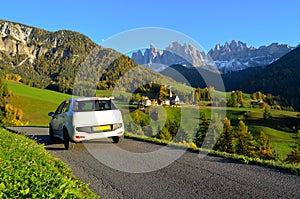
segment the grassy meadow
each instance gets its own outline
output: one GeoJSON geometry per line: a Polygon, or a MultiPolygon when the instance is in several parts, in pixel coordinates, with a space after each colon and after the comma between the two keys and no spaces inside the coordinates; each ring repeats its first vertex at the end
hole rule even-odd
{"type": "MultiPolygon", "coordinates": [[[[292,130],[293,126],[299,124],[300,118],[297,117],[297,112],[293,112],[277,110],[271,110],[271,112],[273,119],[269,120],[263,120],[263,109],[259,108],[252,108],[246,106],[245,108],[219,107],[214,107],[215,111],[221,110],[226,111],[226,115],[231,121],[232,126],[236,126],[239,120],[243,120],[253,135],[256,136],[262,131],[269,137],[271,145],[279,155],[280,159],[284,159],[290,152],[295,141],[293,137],[294,135],[292,130]]],[[[43,89],[32,88],[19,83],[7,82],[10,89],[14,95],[9,99],[9,103],[23,110],[23,120],[29,122],[29,125],[36,126],[47,126],[50,119],[47,114],[51,111],[55,111],[58,105],[64,100],[72,96],[60,93],[43,89]]],[[[157,120],[152,119],[150,124],[155,134],[159,125],[161,128],[167,118],[179,121],[181,120],[181,127],[192,137],[199,119],[200,112],[205,114],[207,118],[211,118],[212,107],[204,106],[183,105],[181,108],[159,106],[150,108],[150,112],[155,110],[160,114],[157,120]]],[[[131,117],[129,113],[133,106],[126,102],[116,101],[123,114],[124,119],[124,123],[132,121],[131,117]]],[[[111,91],[97,91],[97,96],[111,96],[111,91]]],[[[115,91],[113,96],[118,96],[121,94],[129,98],[131,94],[119,91],[115,91]]],[[[248,94],[245,94],[246,103],[251,101],[248,94]]],[[[226,93],[227,97],[231,93],[226,93]]]]}
{"type": "Polygon", "coordinates": [[[0,151],[1,149],[0,158],[0,198],[101,198],[88,189],[88,185],[76,178],[67,165],[56,158],[52,157],[44,148],[44,146],[36,143],[36,140],[33,140],[23,135],[12,133],[0,127],[0,151]]]}
{"type": "Polygon", "coordinates": [[[58,105],[64,100],[72,96],[65,94],[48,90],[35,88],[18,83],[7,81],[9,89],[13,94],[13,96],[9,98],[8,102],[12,104],[16,107],[22,109],[23,113],[23,120],[29,122],[29,125],[40,126],[44,126],[48,125],[50,117],[48,116],[48,112],[55,111],[58,105]]]}

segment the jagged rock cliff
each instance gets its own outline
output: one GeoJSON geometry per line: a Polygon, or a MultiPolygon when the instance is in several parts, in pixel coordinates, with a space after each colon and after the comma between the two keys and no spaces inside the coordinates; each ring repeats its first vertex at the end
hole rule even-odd
{"type": "Polygon", "coordinates": [[[217,44],[214,49],[209,51],[208,54],[214,61],[218,69],[224,73],[229,72],[241,70],[245,69],[249,67],[265,66],[270,64],[289,52],[294,48],[284,44],[273,43],[268,46],[262,46],[258,48],[248,47],[247,44],[240,41],[233,40],[231,43],[226,42],[222,47],[220,44],[217,44]]]}
{"type": "Polygon", "coordinates": [[[199,52],[193,45],[187,44],[182,45],[178,42],[174,41],[164,50],[159,50],[154,46],[150,44],[150,48],[145,50],[144,53],[140,50],[132,54],[132,57],[137,63],[153,69],[157,71],[162,71],[167,67],[174,64],[181,64],[188,67],[196,66],[197,67],[206,65],[206,56],[204,52],[199,52]]]}
{"type": "Polygon", "coordinates": [[[5,21],[0,21],[0,51],[8,56],[7,58],[12,58],[13,60],[15,56],[20,55],[24,56],[24,60],[19,60],[21,61],[17,65],[21,65],[27,59],[32,66],[37,66],[37,60],[42,58],[46,58],[50,56],[55,59],[60,59],[68,57],[74,58],[83,52],[87,53],[97,45],[85,36],[75,32],[71,31],[63,31],[51,32],[36,28],[16,23],[5,21]],[[77,49],[75,47],[81,47],[77,49]]]}
{"type": "Polygon", "coordinates": [[[74,72],[85,59],[89,52],[97,46],[96,44],[87,37],[77,32],[63,30],[55,32],[51,32],[17,23],[0,20],[0,66],[3,73],[8,73],[21,74],[23,82],[29,85],[39,87],[47,87],[55,84],[61,81],[67,82],[74,78],[74,72]]]}

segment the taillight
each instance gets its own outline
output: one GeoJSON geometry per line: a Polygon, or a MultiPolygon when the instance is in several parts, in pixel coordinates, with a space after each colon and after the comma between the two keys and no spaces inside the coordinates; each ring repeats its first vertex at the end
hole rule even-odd
{"type": "Polygon", "coordinates": [[[85,136],[75,136],[76,139],[85,138],[85,136]]]}
{"type": "Polygon", "coordinates": [[[112,130],[115,130],[122,127],[122,123],[115,123],[114,125],[113,123],[112,130]]]}

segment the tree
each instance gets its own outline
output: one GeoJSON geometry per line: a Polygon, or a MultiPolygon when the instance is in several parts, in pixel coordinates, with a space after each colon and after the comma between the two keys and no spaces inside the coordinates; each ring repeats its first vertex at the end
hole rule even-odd
{"type": "Polygon", "coordinates": [[[234,148],[234,152],[239,155],[244,155],[250,157],[254,157],[256,156],[255,152],[255,148],[254,141],[252,134],[248,131],[248,128],[242,120],[240,120],[238,125],[236,129],[235,130],[235,136],[234,143],[235,141],[234,148]]]}
{"type": "Polygon", "coordinates": [[[232,153],[233,151],[233,138],[234,140],[233,133],[233,128],[232,128],[230,120],[226,117],[224,121],[224,125],[223,130],[217,143],[215,147],[215,150],[221,151],[229,153],[232,153]]]}
{"type": "Polygon", "coordinates": [[[292,163],[300,163],[300,130],[298,130],[295,135],[294,138],[296,140],[296,144],[290,154],[289,153],[285,161],[292,163]]]}
{"type": "Polygon", "coordinates": [[[271,111],[270,110],[270,106],[266,106],[264,109],[263,114],[263,119],[266,120],[272,119],[271,111]]]}
{"type": "Polygon", "coordinates": [[[159,92],[159,99],[164,100],[162,99],[167,99],[169,96],[168,90],[166,86],[161,86],[159,92]]]}
{"type": "Polygon", "coordinates": [[[251,99],[256,100],[263,100],[264,96],[264,94],[259,91],[256,92],[251,94],[251,99]]]}
{"type": "Polygon", "coordinates": [[[142,131],[145,133],[143,134],[149,137],[152,137],[153,135],[153,130],[151,126],[149,125],[145,126],[143,126],[142,129],[142,131]]]}
{"type": "Polygon", "coordinates": [[[141,97],[139,93],[138,92],[135,96],[135,100],[136,102],[140,102],[141,101],[141,97]]]}
{"type": "Polygon", "coordinates": [[[176,136],[180,125],[179,124],[178,122],[174,120],[175,121],[169,121],[171,120],[167,121],[165,125],[172,137],[172,139],[176,136]]]}
{"type": "Polygon", "coordinates": [[[195,102],[195,92],[193,91],[191,91],[191,103],[194,104],[195,102]]]}
{"type": "Polygon", "coordinates": [[[265,134],[264,132],[260,132],[260,134],[258,140],[258,150],[257,152],[259,157],[263,159],[269,160],[273,160],[277,158],[277,154],[274,152],[269,144],[269,139],[265,134]]]}
{"type": "Polygon", "coordinates": [[[223,124],[218,114],[216,113],[212,119],[210,123],[210,125],[207,131],[206,137],[205,139],[205,143],[202,144],[202,147],[209,149],[213,149],[214,148],[221,133],[222,132],[223,124]]]}
{"type": "Polygon", "coordinates": [[[234,91],[232,91],[230,98],[227,104],[232,107],[237,107],[238,105],[238,101],[237,103],[238,98],[237,93],[234,91]]]}
{"type": "Polygon", "coordinates": [[[0,99],[3,100],[3,97],[7,97],[9,92],[8,89],[7,83],[5,83],[5,82],[1,77],[0,80],[0,99]]]}
{"type": "Polygon", "coordinates": [[[166,127],[164,126],[159,132],[156,136],[158,138],[164,140],[171,141],[172,139],[172,137],[170,133],[166,127]]]}
{"type": "Polygon", "coordinates": [[[203,113],[200,113],[200,120],[199,122],[197,131],[195,137],[193,141],[197,146],[198,147],[200,148],[202,146],[203,142],[208,130],[210,122],[206,117],[207,116],[203,113]]]}
{"type": "Polygon", "coordinates": [[[174,140],[176,142],[188,141],[188,134],[184,129],[180,128],[179,128],[178,132],[175,137],[174,140]]]}

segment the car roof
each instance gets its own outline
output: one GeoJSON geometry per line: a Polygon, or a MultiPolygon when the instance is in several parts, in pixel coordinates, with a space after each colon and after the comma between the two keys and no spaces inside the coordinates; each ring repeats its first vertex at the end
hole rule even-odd
{"type": "Polygon", "coordinates": [[[111,98],[107,97],[82,97],[78,98],[71,98],[75,101],[85,101],[100,100],[111,100],[111,98]]]}

